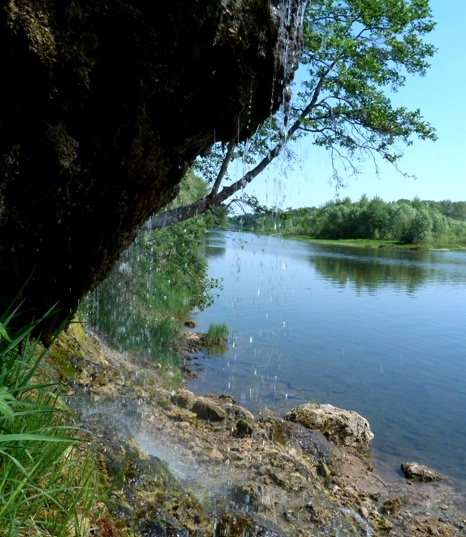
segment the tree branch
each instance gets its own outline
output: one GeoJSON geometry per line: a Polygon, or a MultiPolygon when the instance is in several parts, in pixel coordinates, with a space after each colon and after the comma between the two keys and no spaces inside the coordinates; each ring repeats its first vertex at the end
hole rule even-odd
{"type": "Polygon", "coordinates": [[[203,213],[212,208],[220,205],[227,199],[246,186],[270,164],[280,153],[282,149],[289,139],[298,131],[306,117],[315,107],[325,80],[325,79],[337,63],[335,59],[322,73],[314,90],[310,101],[288,131],[287,135],[281,137],[279,141],[255,167],[247,173],[240,179],[218,192],[222,180],[226,172],[236,146],[234,142],[229,143],[228,150],[216,179],[213,187],[210,193],[206,196],[189,205],[177,208],[153,215],[150,219],[147,225],[148,229],[153,230],[181,222],[203,213]]]}
{"type": "Polygon", "coordinates": [[[212,198],[216,196],[221,183],[227,171],[230,162],[237,144],[235,142],[231,141],[228,145],[227,153],[222,163],[221,167],[217,176],[213,187],[208,197],[212,198]]]}

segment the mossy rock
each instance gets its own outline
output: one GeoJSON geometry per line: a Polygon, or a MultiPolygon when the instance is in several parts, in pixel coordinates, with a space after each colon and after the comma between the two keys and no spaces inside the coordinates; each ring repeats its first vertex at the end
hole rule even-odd
{"type": "Polygon", "coordinates": [[[240,512],[228,513],[223,514],[218,523],[216,528],[215,537],[242,537],[246,536],[251,537],[286,537],[286,535],[275,523],[255,514],[248,514],[240,512]]]}

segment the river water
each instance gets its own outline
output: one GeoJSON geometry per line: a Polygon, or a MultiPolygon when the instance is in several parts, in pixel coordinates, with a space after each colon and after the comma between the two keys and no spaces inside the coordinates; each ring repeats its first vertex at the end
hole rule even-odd
{"type": "Polygon", "coordinates": [[[230,394],[239,402],[254,412],[267,407],[281,414],[305,402],[326,403],[356,411],[368,419],[375,436],[371,449],[374,459],[382,459],[396,472],[402,462],[415,460],[455,478],[463,489],[466,482],[466,252],[426,252],[334,247],[245,233],[219,232],[211,235],[206,249],[210,277],[223,278],[223,290],[213,306],[194,315],[198,330],[206,331],[211,323],[226,323],[231,331],[227,349],[201,358],[205,366],[201,377],[190,382],[190,389],[198,393],[230,394]]]}

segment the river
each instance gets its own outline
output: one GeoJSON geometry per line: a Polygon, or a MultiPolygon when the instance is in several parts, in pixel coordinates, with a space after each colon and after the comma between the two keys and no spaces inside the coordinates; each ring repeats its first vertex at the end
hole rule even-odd
{"type": "Polygon", "coordinates": [[[190,389],[197,393],[231,394],[237,401],[254,412],[267,407],[281,414],[305,402],[326,403],[356,411],[368,419],[375,436],[371,449],[374,460],[383,460],[396,472],[402,462],[415,460],[455,478],[462,489],[466,484],[466,252],[407,251],[326,246],[287,239],[230,232],[211,233],[206,251],[210,277],[223,278],[223,288],[213,306],[194,315],[198,330],[206,331],[211,323],[226,323],[231,331],[227,349],[200,358],[204,366],[200,377],[190,382],[190,389]]]}

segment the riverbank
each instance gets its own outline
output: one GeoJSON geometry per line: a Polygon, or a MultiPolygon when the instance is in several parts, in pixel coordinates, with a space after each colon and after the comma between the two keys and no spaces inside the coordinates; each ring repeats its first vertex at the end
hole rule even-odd
{"type": "MultiPolygon", "coordinates": [[[[81,326],[73,325],[52,350],[49,362],[58,375],[68,402],[79,411],[83,428],[91,432],[89,439],[99,458],[102,476],[109,488],[109,501],[103,506],[100,518],[94,521],[94,535],[107,536],[250,536],[305,537],[313,535],[466,535],[466,501],[444,480],[432,483],[409,482],[402,477],[385,472],[380,464],[375,469],[366,454],[331,444],[320,434],[287,422],[266,409],[254,416],[228,396],[196,396],[185,390],[172,391],[169,380],[161,380],[157,364],[115,352],[94,334],[84,332],[81,326]],[[62,360],[66,351],[70,367],[58,367],[54,356],[60,355],[62,360]]],[[[197,349],[198,342],[190,335],[191,341],[183,342],[180,352],[186,356],[197,349]]]]}
{"type": "Polygon", "coordinates": [[[405,243],[395,240],[356,239],[321,239],[305,235],[283,234],[279,235],[266,233],[257,233],[267,235],[316,244],[332,246],[346,246],[360,248],[383,249],[409,250],[420,251],[461,251],[465,249],[465,246],[460,244],[428,243],[424,244],[415,244],[405,243]]]}
{"type": "Polygon", "coordinates": [[[424,245],[404,244],[399,241],[391,240],[354,239],[334,239],[336,240],[314,238],[304,235],[287,235],[283,238],[298,240],[315,244],[348,246],[362,248],[376,248],[409,250],[428,250],[433,249],[428,245],[424,245]]]}

